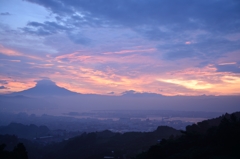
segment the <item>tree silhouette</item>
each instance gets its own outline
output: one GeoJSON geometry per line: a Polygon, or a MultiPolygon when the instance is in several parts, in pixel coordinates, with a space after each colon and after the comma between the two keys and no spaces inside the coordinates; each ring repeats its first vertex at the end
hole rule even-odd
{"type": "Polygon", "coordinates": [[[20,143],[14,148],[13,153],[15,158],[16,156],[16,159],[28,159],[28,157],[26,149],[24,145],[22,144],[24,143],[20,143]]]}
{"type": "Polygon", "coordinates": [[[240,158],[240,127],[240,120],[233,113],[231,116],[225,115],[218,126],[214,126],[209,128],[205,131],[209,124],[205,122],[201,122],[198,126],[197,124],[188,127],[187,131],[183,131],[183,135],[181,137],[174,139],[162,140],[161,143],[151,147],[148,151],[136,157],[136,159],[160,159],[158,158],[165,159],[177,159],[181,158],[188,159],[202,159],[209,158],[213,159],[217,158],[226,159],[235,159],[240,158]]]}
{"type": "Polygon", "coordinates": [[[28,155],[25,147],[22,143],[20,143],[16,146],[15,146],[14,150],[10,152],[5,150],[4,150],[6,146],[6,144],[1,144],[0,147],[0,159],[28,159],[28,155]]]}

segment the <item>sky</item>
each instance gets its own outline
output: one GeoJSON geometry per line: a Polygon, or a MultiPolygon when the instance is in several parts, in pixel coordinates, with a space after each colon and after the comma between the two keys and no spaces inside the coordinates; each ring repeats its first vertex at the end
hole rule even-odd
{"type": "Polygon", "coordinates": [[[124,92],[129,91],[155,93],[169,96],[178,95],[194,96],[203,94],[210,95],[240,95],[240,0],[234,0],[132,0],[10,0],[0,0],[0,93],[3,94],[25,90],[34,86],[40,79],[49,79],[55,82],[58,86],[63,87],[75,92],[109,95],[120,95],[124,92]]]}

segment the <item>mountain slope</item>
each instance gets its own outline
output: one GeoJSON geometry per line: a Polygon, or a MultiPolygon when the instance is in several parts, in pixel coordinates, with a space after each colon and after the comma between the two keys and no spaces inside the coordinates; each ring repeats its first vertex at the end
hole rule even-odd
{"type": "Polygon", "coordinates": [[[198,129],[194,129],[194,131],[190,130],[185,131],[182,136],[166,140],[162,140],[159,144],[152,146],[148,151],[138,155],[135,159],[185,159],[236,159],[240,158],[240,127],[240,118],[236,116],[239,113],[235,113],[231,115],[226,115],[222,117],[215,119],[207,121],[205,122],[211,122],[215,121],[218,122],[218,119],[222,119],[219,124],[216,123],[217,126],[209,126],[206,131],[198,131],[202,128],[205,130],[205,127],[199,127],[198,129]]]}
{"type": "Polygon", "coordinates": [[[49,80],[42,80],[38,81],[35,87],[22,91],[10,94],[11,95],[17,95],[34,96],[68,96],[77,95],[80,93],[73,92],[61,87],[57,86],[53,81],[49,80]]]}

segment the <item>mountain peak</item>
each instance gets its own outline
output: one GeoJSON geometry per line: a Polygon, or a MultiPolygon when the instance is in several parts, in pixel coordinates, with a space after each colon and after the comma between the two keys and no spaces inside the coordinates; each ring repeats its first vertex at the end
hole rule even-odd
{"type": "Polygon", "coordinates": [[[42,80],[36,81],[37,82],[36,87],[39,86],[57,86],[56,83],[50,80],[46,79],[42,80]]]}
{"type": "Polygon", "coordinates": [[[11,94],[14,95],[18,95],[35,96],[66,96],[77,95],[78,93],[70,91],[64,88],[57,86],[56,83],[50,80],[46,79],[37,81],[36,80],[37,84],[35,86],[35,87],[22,91],[14,93],[11,94]]]}

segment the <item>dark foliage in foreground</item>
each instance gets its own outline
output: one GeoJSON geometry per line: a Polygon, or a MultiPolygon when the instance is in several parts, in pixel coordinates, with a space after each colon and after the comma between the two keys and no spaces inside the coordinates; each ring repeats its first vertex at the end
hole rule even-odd
{"type": "Polygon", "coordinates": [[[48,127],[44,126],[39,126],[39,127],[33,124],[27,125],[22,124],[18,123],[10,123],[9,125],[5,126],[0,126],[0,134],[5,135],[3,134],[16,135],[20,138],[32,139],[32,138],[40,136],[46,136],[50,131],[48,127]]]}
{"type": "Polygon", "coordinates": [[[28,155],[25,147],[22,143],[18,143],[17,146],[14,147],[13,151],[9,151],[5,150],[6,145],[5,144],[1,144],[0,147],[0,158],[3,159],[28,159],[28,155]]]}
{"type": "Polygon", "coordinates": [[[0,135],[0,146],[3,142],[7,145],[6,149],[10,151],[18,142],[23,142],[26,147],[28,153],[29,159],[70,159],[68,158],[75,159],[101,159],[105,156],[113,156],[116,158],[130,158],[130,156],[134,156],[137,154],[150,148],[150,146],[156,144],[159,139],[172,137],[174,136],[181,135],[180,131],[170,127],[166,126],[159,126],[156,131],[150,132],[128,132],[123,134],[117,133],[112,132],[107,130],[100,132],[84,133],[81,135],[59,143],[52,143],[47,145],[43,145],[35,141],[31,141],[26,139],[20,139],[13,135],[0,135]]]}
{"type": "MultiPolygon", "coordinates": [[[[163,140],[158,144],[151,147],[148,151],[137,156],[136,159],[240,159],[240,118],[238,118],[233,114],[230,116],[224,116],[218,126],[213,126],[207,129],[208,130],[203,130],[199,129],[199,125],[195,125],[191,128],[187,129],[187,131],[184,131],[182,136],[174,139],[163,140]]],[[[207,127],[202,125],[205,129],[207,127]]],[[[203,124],[208,125],[206,122],[203,124]]]]}
{"type": "Polygon", "coordinates": [[[85,133],[80,136],[75,137],[68,140],[57,145],[49,145],[47,149],[51,151],[45,155],[43,159],[49,159],[53,158],[58,159],[65,159],[69,158],[74,159],[80,158],[85,159],[83,158],[90,159],[101,159],[105,156],[112,156],[116,158],[123,158],[123,155],[128,158],[148,149],[151,145],[156,144],[158,139],[167,138],[171,136],[181,135],[180,131],[174,129],[170,127],[165,126],[161,126],[153,132],[130,132],[122,134],[118,133],[114,133],[108,130],[100,132],[85,133]]]}

